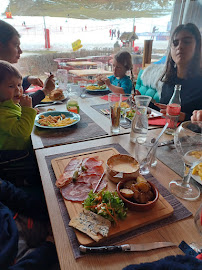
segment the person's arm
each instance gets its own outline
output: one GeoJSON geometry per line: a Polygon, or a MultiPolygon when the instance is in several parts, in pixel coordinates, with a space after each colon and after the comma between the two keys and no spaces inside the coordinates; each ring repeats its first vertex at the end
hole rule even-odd
{"type": "Polygon", "coordinates": [[[41,246],[37,248],[32,252],[25,256],[14,265],[9,267],[8,270],[28,270],[32,269],[43,270],[49,270],[54,264],[58,263],[58,260],[55,246],[53,243],[46,241],[41,246]]]}
{"type": "Polygon", "coordinates": [[[24,92],[29,88],[31,84],[28,80],[28,77],[30,76],[27,76],[23,78],[23,82],[22,83],[23,90],[24,92]]]}
{"type": "MultiPolygon", "coordinates": [[[[23,138],[28,138],[30,135],[32,131],[34,124],[36,114],[36,110],[32,108],[27,106],[23,106],[22,108],[21,115],[16,113],[13,113],[12,109],[2,111],[0,119],[0,122],[1,130],[8,134],[12,136],[23,138]]],[[[27,95],[26,98],[30,98],[27,95]]]]}
{"type": "Polygon", "coordinates": [[[10,209],[15,212],[17,212],[26,216],[27,216],[41,220],[48,220],[48,215],[45,200],[39,199],[37,196],[33,195],[32,196],[23,190],[14,186],[13,184],[7,181],[0,179],[0,201],[10,209]]]}
{"type": "Polygon", "coordinates": [[[23,82],[22,85],[24,93],[26,89],[27,90],[30,86],[31,85],[33,85],[43,87],[43,83],[41,79],[37,77],[33,76],[27,76],[23,78],[23,82]]]}

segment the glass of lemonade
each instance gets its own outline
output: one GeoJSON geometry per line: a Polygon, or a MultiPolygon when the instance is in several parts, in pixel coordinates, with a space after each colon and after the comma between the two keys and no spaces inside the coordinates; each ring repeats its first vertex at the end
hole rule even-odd
{"type": "Polygon", "coordinates": [[[110,93],[109,95],[108,93],[108,98],[110,109],[110,115],[111,127],[111,131],[114,135],[115,134],[119,133],[120,129],[120,125],[121,109],[122,95],[120,94],[110,93]]]}

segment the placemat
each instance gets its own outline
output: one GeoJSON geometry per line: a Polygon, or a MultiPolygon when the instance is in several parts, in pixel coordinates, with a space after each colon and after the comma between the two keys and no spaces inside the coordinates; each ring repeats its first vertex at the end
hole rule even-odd
{"type": "MultiPolygon", "coordinates": [[[[163,186],[150,174],[146,178],[150,181],[155,184],[161,194],[172,206],[174,210],[173,215],[167,218],[162,220],[145,226],[132,231],[126,233],[120,236],[115,237],[101,244],[109,245],[113,245],[129,239],[139,235],[153,230],[161,227],[175,222],[186,218],[192,215],[192,214],[188,209],[184,207],[182,203],[179,201],[163,186]]],[[[83,256],[87,256],[80,253],[79,249],[79,245],[73,228],[68,226],[70,219],[67,210],[65,206],[64,201],[59,190],[55,185],[56,180],[54,172],[51,165],[51,160],[58,157],[66,156],[84,152],[89,151],[106,148],[113,147],[118,150],[122,154],[129,154],[123,147],[118,144],[110,144],[108,145],[79,150],[61,154],[53,155],[46,157],[46,161],[50,175],[51,179],[55,192],[57,198],[61,213],[64,223],[68,237],[72,247],[75,259],[79,258],[83,256]]]]}
{"type": "Polygon", "coordinates": [[[40,136],[41,139],[44,146],[45,147],[49,146],[56,145],[71,143],[75,142],[84,141],[91,138],[95,138],[103,136],[108,134],[88,116],[81,110],[80,111],[81,121],[76,124],[69,127],[57,129],[53,129],[49,130],[50,129],[36,128],[34,129],[35,134],[40,136]]]}
{"type": "MultiPolygon", "coordinates": [[[[100,113],[103,114],[101,111],[101,109],[102,109],[106,110],[105,109],[109,110],[109,105],[107,102],[106,104],[92,105],[91,106],[91,107],[100,113]]],[[[127,119],[125,120],[128,122],[124,123],[120,123],[120,126],[126,129],[130,128],[131,126],[131,121],[127,119]]],[[[104,115],[108,118],[110,118],[110,116],[108,115],[104,115]]]]}

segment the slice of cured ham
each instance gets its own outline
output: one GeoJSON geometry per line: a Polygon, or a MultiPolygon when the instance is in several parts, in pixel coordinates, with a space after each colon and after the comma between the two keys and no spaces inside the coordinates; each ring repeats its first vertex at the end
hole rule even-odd
{"type": "MultiPolygon", "coordinates": [[[[64,169],[64,173],[57,179],[56,184],[57,187],[61,188],[61,192],[64,198],[68,200],[75,201],[84,201],[87,197],[91,189],[94,189],[98,182],[104,171],[102,166],[103,162],[99,160],[95,157],[92,158],[85,158],[81,159],[73,158],[64,169]],[[74,178],[76,174],[76,179],[74,178]]],[[[103,179],[97,190],[98,192],[107,186],[107,182],[103,179]]]]}

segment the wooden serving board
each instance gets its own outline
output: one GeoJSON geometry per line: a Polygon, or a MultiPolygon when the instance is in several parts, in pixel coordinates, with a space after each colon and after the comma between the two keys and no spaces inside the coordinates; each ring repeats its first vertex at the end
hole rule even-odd
{"type": "MultiPolygon", "coordinates": [[[[157,221],[165,218],[169,216],[173,213],[173,209],[171,205],[159,194],[159,199],[156,204],[152,209],[147,212],[140,212],[132,211],[128,210],[127,217],[124,221],[119,221],[119,226],[115,227],[111,227],[108,237],[111,237],[119,235],[143,226],[157,221]]],[[[104,148],[106,149],[101,149],[94,151],[77,154],[54,159],[51,161],[54,172],[57,179],[63,172],[65,167],[69,162],[73,158],[77,157],[78,158],[82,158],[86,156],[89,157],[97,157],[103,161],[103,166],[105,170],[105,165],[108,158],[115,154],[120,153],[114,148],[104,148]]],[[[83,207],[81,203],[68,201],[64,199],[65,204],[70,217],[70,219],[77,215],[81,211],[83,207]]],[[[75,232],[79,243],[83,245],[91,245],[95,244],[94,240],[93,240],[85,234],[80,232],[75,229],[75,232]]],[[[106,174],[105,177],[108,181],[108,190],[112,191],[116,190],[116,184],[107,179],[106,174]]],[[[104,241],[104,237],[103,239],[100,241],[104,241]]]]}

